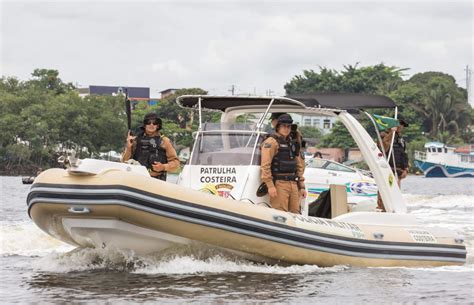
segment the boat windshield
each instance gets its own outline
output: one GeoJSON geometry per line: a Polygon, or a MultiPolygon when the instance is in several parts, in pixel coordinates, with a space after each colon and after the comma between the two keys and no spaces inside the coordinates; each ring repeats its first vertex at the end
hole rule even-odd
{"type": "Polygon", "coordinates": [[[259,146],[265,134],[261,134],[257,139],[257,134],[255,131],[255,124],[241,123],[207,123],[203,125],[203,130],[199,132],[193,149],[192,158],[190,164],[193,165],[260,165],[260,151],[259,146]]]}

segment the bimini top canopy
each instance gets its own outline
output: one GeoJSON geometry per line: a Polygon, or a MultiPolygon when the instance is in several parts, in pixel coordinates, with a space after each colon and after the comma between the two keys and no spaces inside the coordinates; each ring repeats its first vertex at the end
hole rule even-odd
{"type": "Polygon", "coordinates": [[[248,97],[236,96],[218,96],[196,95],[184,95],[177,98],[177,103],[184,108],[197,108],[199,103],[199,98],[201,98],[201,107],[207,109],[224,111],[228,108],[242,106],[266,106],[274,99],[273,106],[278,105],[293,106],[305,108],[323,108],[347,110],[356,110],[372,108],[396,108],[394,101],[385,96],[356,94],[352,93],[320,93],[318,94],[303,94],[289,95],[284,97],[270,96],[261,97],[253,96],[248,97]]]}

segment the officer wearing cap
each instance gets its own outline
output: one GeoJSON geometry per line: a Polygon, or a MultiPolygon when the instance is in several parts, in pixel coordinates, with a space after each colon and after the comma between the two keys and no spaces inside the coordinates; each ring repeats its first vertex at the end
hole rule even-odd
{"type": "Polygon", "coordinates": [[[271,125],[272,128],[275,129],[278,122],[278,118],[282,115],[287,113],[279,112],[274,112],[276,113],[272,113],[270,117],[271,125]]]}
{"type": "Polygon", "coordinates": [[[406,150],[406,142],[402,135],[404,127],[408,127],[409,125],[406,120],[400,117],[399,120],[399,126],[391,128],[388,133],[383,139],[384,150],[388,153],[392,142],[392,138],[394,138],[393,142],[393,146],[392,155],[389,159],[389,163],[395,173],[396,170],[398,180],[397,182],[400,188],[401,186],[401,180],[407,177],[409,168],[409,161],[408,156],[406,150]]]}
{"type": "MultiPolygon", "coordinates": [[[[278,118],[283,115],[287,115],[287,113],[279,112],[275,113],[272,113],[270,119],[271,123],[272,131],[274,131],[278,122],[278,118]]],[[[301,132],[298,130],[297,129],[294,133],[294,134],[290,134],[290,136],[292,136],[297,140],[300,147],[301,148],[303,148],[303,141],[301,132]]],[[[293,131],[292,129],[292,133],[293,133],[293,131]]],[[[303,153],[302,156],[303,158],[303,153]]]]}
{"type": "Polygon", "coordinates": [[[139,163],[147,168],[151,176],[158,179],[166,181],[167,172],[176,171],[180,165],[176,152],[169,139],[160,133],[159,131],[162,127],[162,120],[154,113],[149,113],[144,116],[143,125],[139,129],[139,131],[135,137],[128,132],[126,148],[122,156],[122,161],[124,162],[130,159],[137,160],[139,163]]]}
{"type": "Polygon", "coordinates": [[[261,181],[267,185],[271,206],[276,209],[300,214],[300,203],[301,199],[306,197],[306,193],[303,174],[304,170],[304,166],[302,166],[301,157],[297,150],[296,139],[291,139],[290,134],[293,121],[289,114],[281,114],[278,118],[275,128],[275,132],[264,141],[261,145],[261,181]]]}
{"type": "MultiPolygon", "coordinates": [[[[299,154],[300,154],[301,158],[298,158],[299,166],[301,166],[304,173],[305,167],[305,163],[303,150],[305,146],[305,142],[301,133],[299,129],[294,129],[292,128],[292,130],[290,133],[291,140],[296,140],[296,149],[299,154]]],[[[270,119],[272,128],[272,132],[274,132],[276,128],[276,126],[278,122],[278,118],[283,115],[287,115],[287,113],[281,112],[275,112],[277,113],[272,113],[270,119]]],[[[291,126],[296,128],[296,125],[291,126]]]]}

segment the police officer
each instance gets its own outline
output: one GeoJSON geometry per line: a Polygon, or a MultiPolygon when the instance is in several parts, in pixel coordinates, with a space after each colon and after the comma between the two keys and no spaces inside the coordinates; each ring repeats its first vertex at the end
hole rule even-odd
{"type": "MultiPolygon", "coordinates": [[[[303,150],[305,147],[305,142],[301,133],[300,130],[295,128],[297,126],[292,124],[292,129],[290,133],[290,136],[292,140],[296,140],[296,149],[299,153],[301,157],[297,161],[302,168],[303,173],[305,169],[305,159],[303,150]]],[[[272,132],[274,132],[278,123],[278,118],[283,115],[288,115],[287,113],[279,112],[275,113],[272,113],[270,118],[272,129],[273,127],[272,132]]]]}
{"type": "MultiPolygon", "coordinates": [[[[297,145],[299,145],[298,150],[299,151],[300,151],[303,162],[303,167],[304,165],[304,158],[303,149],[305,145],[301,132],[298,129],[294,128],[290,133],[290,137],[297,140],[297,145]]],[[[272,129],[272,131],[275,131],[276,126],[278,123],[278,118],[283,115],[287,115],[287,113],[282,113],[278,112],[276,113],[272,113],[270,118],[272,129]]],[[[296,127],[296,125],[291,126],[296,127]]]]}
{"type": "Polygon", "coordinates": [[[291,129],[293,121],[290,115],[286,114],[282,114],[278,118],[276,126],[276,131],[261,144],[262,153],[261,154],[261,180],[266,184],[270,198],[270,203],[273,208],[280,210],[300,214],[300,199],[306,197],[306,193],[303,174],[304,168],[299,151],[297,151],[297,140],[290,137],[291,129]]]}
{"type": "Polygon", "coordinates": [[[391,128],[388,133],[383,139],[384,148],[387,153],[389,152],[392,139],[394,137],[392,153],[393,156],[390,156],[389,163],[395,173],[396,170],[398,180],[397,182],[400,188],[401,186],[401,180],[407,177],[408,173],[409,165],[409,161],[408,156],[406,150],[406,144],[405,140],[402,135],[403,128],[410,126],[402,117],[399,120],[400,125],[396,127],[391,128]]]}
{"type": "Polygon", "coordinates": [[[139,163],[147,168],[151,176],[158,179],[166,181],[167,172],[174,171],[178,169],[180,165],[176,152],[168,138],[162,135],[159,131],[162,127],[162,120],[154,113],[149,113],[144,116],[143,125],[137,135],[135,136],[128,134],[126,148],[122,156],[124,162],[130,159],[137,160],[139,163]]]}

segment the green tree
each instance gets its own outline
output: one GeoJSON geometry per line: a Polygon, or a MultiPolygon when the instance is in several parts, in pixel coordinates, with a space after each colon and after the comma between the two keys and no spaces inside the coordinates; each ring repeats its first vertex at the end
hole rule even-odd
{"type": "MultiPolygon", "coordinates": [[[[427,135],[430,140],[442,140],[449,143],[471,142],[474,134],[472,130],[473,115],[474,111],[468,103],[466,90],[457,86],[453,76],[440,72],[426,72],[416,74],[406,81],[402,80],[403,73],[406,69],[381,64],[373,66],[362,67],[347,65],[341,72],[320,67],[320,71],[304,70],[302,75],[294,76],[285,86],[287,94],[322,92],[358,93],[388,95],[398,104],[398,112],[410,123],[410,127],[406,129],[407,139],[414,140],[424,138],[423,134],[427,135]]],[[[381,109],[375,113],[393,117],[393,110],[381,109]]],[[[335,143],[332,132],[323,143],[335,143]]]]}
{"type": "Polygon", "coordinates": [[[72,83],[64,83],[59,77],[59,73],[57,70],[45,69],[35,69],[33,73],[32,72],[33,79],[29,81],[29,84],[39,89],[48,90],[53,92],[56,94],[61,94],[71,90],[76,89],[72,83]]]}
{"type": "Polygon", "coordinates": [[[320,138],[322,137],[322,133],[320,129],[312,126],[301,126],[299,127],[298,127],[301,132],[301,133],[303,136],[303,138],[320,138]]]}
{"type": "Polygon", "coordinates": [[[324,147],[337,148],[348,149],[352,147],[356,147],[357,146],[354,141],[352,137],[345,126],[341,123],[343,122],[337,121],[332,128],[330,133],[325,135],[321,140],[320,144],[317,146],[320,148],[324,147]]]}
{"type": "Polygon", "coordinates": [[[467,101],[467,93],[464,89],[457,86],[453,77],[447,74],[439,72],[426,72],[416,74],[407,81],[394,92],[392,96],[398,103],[403,114],[407,114],[410,118],[410,122],[413,122],[421,127],[422,131],[428,135],[431,140],[439,140],[444,137],[441,135],[447,131],[450,135],[448,143],[452,141],[457,142],[463,137],[465,141],[469,141],[469,134],[473,116],[472,108],[467,101]]]}
{"type": "Polygon", "coordinates": [[[125,113],[123,98],[108,96],[89,96],[82,99],[71,86],[62,82],[53,70],[35,70],[34,79],[25,82],[9,77],[0,78],[0,127],[2,131],[0,135],[0,170],[31,172],[35,172],[37,166],[56,166],[57,155],[68,148],[74,148],[83,156],[94,156],[102,151],[121,149],[126,133],[125,113]]]}
{"type": "Polygon", "coordinates": [[[393,66],[386,66],[383,64],[373,66],[359,67],[350,65],[344,66],[344,70],[340,72],[322,67],[321,66],[319,74],[313,70],[304,70],[302,75],[294,76],[284,87],[287,94],[310,93],[339,92],[342,93],[369,93],[374,94],[378,93],[385,94],[396,89],[398,85],[402,80],[402,72],[406,70],[393,66]]]}
{"type": "MultiPolygon", "coordinates": [[[[159,101],[159,103],[155,106],[149,106],[145,103],[138,104],[132,114],[132,126],[136,128],[142,125],[142,121],[145,114],[151,112],[155,112],[163,121],[162,133],[171,139],[178,151],[182,147],[189,147],[192,143],[192,131],[197,130],[198,124],[197,116],[198,117],[197,111],[180,107],[176,102],[176,97],[183,95],[206,95],[207,92],[199,88],[189,88],[187,89],[179,89],[173,94],[159,101]]],[[[218,117],[215,113],[203,112],[203,121],[218,121],[218,117]]]]}

